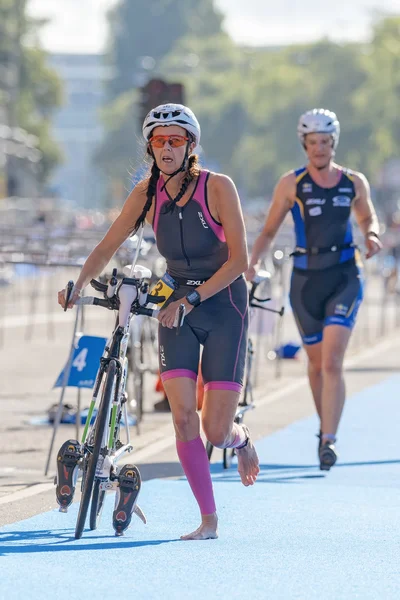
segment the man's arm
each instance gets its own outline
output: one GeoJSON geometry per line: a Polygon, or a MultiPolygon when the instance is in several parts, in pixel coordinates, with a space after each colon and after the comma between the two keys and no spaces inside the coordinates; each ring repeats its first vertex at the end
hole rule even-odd
{"type": "Polygon", "coordinates": [[[292,171],[282,176],[275,187],[270,208],[262,231],[257,238],[254,244],[248,270],[245,277],[249,280],[253,279],[255,275],[255,268],[259,261],[267,252],[286,215],[293,206],[296,186],[294,173],[292,171]]]}
{"type": "Polygon", "coordinates": [[[366,259],[370,258],[382,248],[382,244],[379,238],[379,223],[377,215],[371,199],[370,188],[367,178],[361,173],[355,173],[355,182],[356,196],[353,205],[353,210],[358,225],[365,238],[365,243],[367,248],[366,259]]]}

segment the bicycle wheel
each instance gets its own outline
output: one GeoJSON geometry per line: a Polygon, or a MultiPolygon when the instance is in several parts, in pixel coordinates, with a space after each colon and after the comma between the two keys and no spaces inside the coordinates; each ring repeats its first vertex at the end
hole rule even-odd
{"type": "Polygon", "coordinates": [[[211,460],[211,458],[214,447],[208,440],[206,444],[206,449],[207,455],[209,460],[211,460]]]}
{"type": "Polygon", "coordinates": [[[254,351],[253,350],[253,345],[250,337],[248,341],[247,354],[245,373],[245,383],[243,391],[243,395],[242,400],[238,403],[241,405],[248,405],[251,401],[251,388],[252,384],[251,379],[252,371],[253,355],[254,351]],[[250,395],[250,402],[247,400],[250,395]]]}
{"type": "Polygon", "coordinates": [[[128,373],[129,389],[129,397],[134,400],[133,406],[136,419],[138,434],[139,432],[139,426],[142,419],[143,407],[144,380],[143,357],[143,352],[141,339],[142,337],[142,328],[138,318],[136,317],[131,335],[131,344],[129,358],[129,369],[128,373]]]}
{"type": "Polygon", "coordinates": [[[145,381],[146,373],[155,374],[158,372],[158,347],[157,342],[158,328],[158,324],[151,319],[145,317],[141,320],[137,319],[133,331],[133,340],[129,366],[131,374],[131,390],[136,403],[135,411],[138,425],[142,421],[144,409],[145,391],[145,381]]]}
{"type": "Polygon", "coordinates": [[[111,403],[115,382],[117,366],[115,360],[111,360],[108,365],[105,384],[103,390],[99,409],[95,424],[93,453],[90,456],[87,462],[86,472],[84,474],[83,486],[75,532],[75,538],[80,540],[84,527],[91,497],[98,458],[100,454],[105,429],[109,413],[108,409],[111,403]]]}
{"type": "Polygon", "coordinates": [[[223,451],[223,465],[224,469],[228,469],[230,468],[232,464],[232,460],[235,455],[235,449],[233,448],[225,448],[223,451]]]}
{"type": "Polygon", "coordinates": [[[97,529],[98,524],[99,524],[104,503],[105,495],[106,494],[105,490],[100,491],[100,480],[97,480],[94,482],[93,491],[90,512],[90,529],[93,530],[97,529]]]}

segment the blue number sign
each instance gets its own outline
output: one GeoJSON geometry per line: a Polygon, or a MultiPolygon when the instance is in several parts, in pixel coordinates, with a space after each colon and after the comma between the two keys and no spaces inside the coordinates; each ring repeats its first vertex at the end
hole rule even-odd
{"type": "MultiPolygon", "coordinates": [[[[79,338],[77,346],[74,350],[70,374],[67,384],[68,387],[89,388],[93,387],[99,366],[99,361],[103,354],[107,339],[103,337],[89,336],[84,335],[79,338]]],[[[55,387],[62,387],[67,366],[65,366],[61,372],[54,386],[55,387]]]]}

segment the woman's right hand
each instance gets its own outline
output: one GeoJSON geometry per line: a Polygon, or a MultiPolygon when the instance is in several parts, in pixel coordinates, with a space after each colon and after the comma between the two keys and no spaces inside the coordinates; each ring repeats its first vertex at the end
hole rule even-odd
{"type": "MultiPolygon", "coordinates": [[[[73,308],[77,300],[80,296],[81,290],[78,288],[74,287],[71,294],[67,309],[68,308],[73,308]]],[[[64,287],[64,289],[58,292],[58,303],[64,310],[65,306],[66,294],[66,290],[64,287]]]]}

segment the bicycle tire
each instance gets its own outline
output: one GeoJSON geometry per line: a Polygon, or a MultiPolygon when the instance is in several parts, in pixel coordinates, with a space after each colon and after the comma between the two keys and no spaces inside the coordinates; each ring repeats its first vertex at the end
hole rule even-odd
{"type": "Polygon", "coordinates": [[[85,524],[90,501],[91,499],[93,486],[98,458],[100,453],[103,436],[108,417],[108,407],[110,403],[110,397],[114,387],[117,368],[116,360],[111,360],[108,365],[107,373],[95,426],[94,439],[94,445],[93,452],[89,458],[88,464],[84,478],[83,486],[75,532],[75,538],[80,539],[82,535],[85,524]]]}
{"type": "Polygon", "coordinates": [[[142,364],[143,356],[141,338],[140,336],[139,348],[132,344],[131,352],[129,358],[128,372],[130,373],[129,377],[130,381],[130,393],[135,401],[135,408],[136,426],[139,434],[139,428],[143,413],[143,403],[144,381],[144,373],[140,365],[142,364]]]}
{"type": "Polygon", "coordinates": [[[137,375],[135,377],[135,386],[137,390],[137,419],[140,424],[143,417],[144,392],[145,386],[145,371],[143,367],[145,358],[144,344],[145,340],[145,329],[146,323],[144,322],[141,330],[140,337],[140,347],[139,360],[140,368],[137,372],[137,375]]]}
{"type": "Polygon", "coordinates": [[[250,339],[249,339],[248,343],[245,373],[245,383],[243,391],[243,396],[241,402],[244,406],[249,404],[247,399],[250,392],[251,386],[252,365],[253,361],[252,359],[253,351],[253,346],[250,339]]]}
{"type": "Polygon", "coordinates": [[[209,462],[211,459],[211,457],[213,452],[214,446],[208,441],[207,440],[206,446],[206,450],[209,462]]]}
{"type": "Polygon", "coordinates": [[[104,504],[106,490],[100,491],[100,480],[96,480],[94,483],[90,511],[90,529],[93,530],[97,529],[100,521],[102,511],[104,504]]]}
{"type": "Polygon", "coordinates": [[[236,453],[234,448],[224,448],[223,453],[223,465],[224,469],[229,469],[232,465],[232,460],[236,453]]]}

